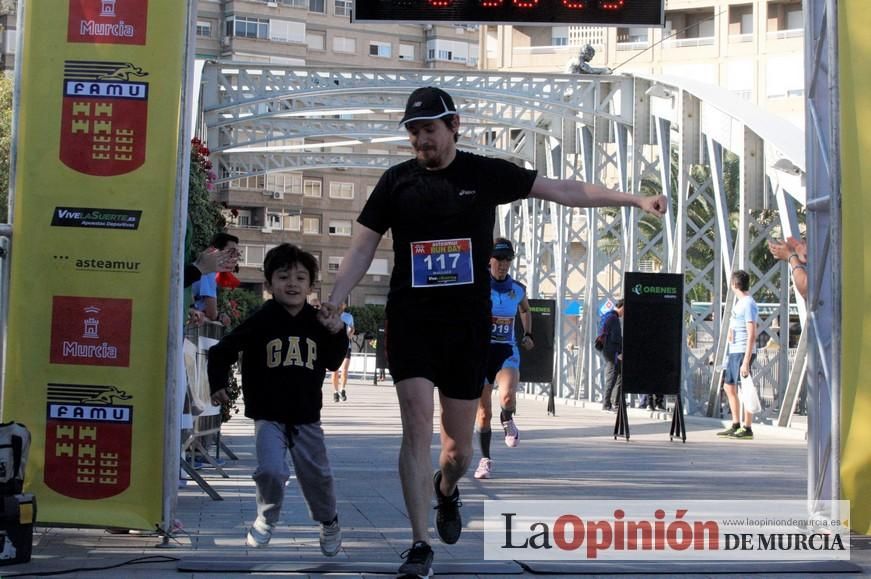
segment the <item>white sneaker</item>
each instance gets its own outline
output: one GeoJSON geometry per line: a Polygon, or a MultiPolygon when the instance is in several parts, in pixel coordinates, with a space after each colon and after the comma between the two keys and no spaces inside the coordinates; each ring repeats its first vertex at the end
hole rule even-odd
{"type": "Polygon", "coordinates": [[[252,548],[259,548],[266,547],[271,539],[272,533],[274,526],[267,523],[263,519],[258,518],[251,527],[248,532],[246,541],[248,546],[252,548]]]}
{"type": "Polygon", "coordinates": [[[481,458],[478,466],[474,473],[474,479],[489,479],[491,472],[491,459],[485,458],[481,458]]]}
{"type": "Polygon", "coordinates": [[[519,431],[514,422],[513,418],[501,423],[505,433],[505,445],[512,448],[518,446],[519,442],[519,431]]]}
{"type": "Polygon", "coordinates": [[[342,542],[342,535],[338,520],[337,518],[328,524],[321,523],[320,534],[320,548],[323,554],[328,557],[333,557],[339,552],[342,542]]]}

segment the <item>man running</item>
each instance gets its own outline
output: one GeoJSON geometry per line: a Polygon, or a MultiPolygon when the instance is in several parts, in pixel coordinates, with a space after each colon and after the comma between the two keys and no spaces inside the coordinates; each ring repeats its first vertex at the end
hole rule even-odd
{"type": "Polygon", "coordinates": [[[412,530],[412,544],[398,573],[408,577],[430,577],[433,558],[428,527],[433,492],[437,500],[436,528],[443,542],[453,545],[462,532],[458,483],[473,458],[473,429],[484,380],[486,354],[489,343],[490,312],[488,263],[497,206],[530,196],[574,207],[633,206],[659,216],[667,209],[665,196],[637,196],[578,181],[547,179],[508,161],[481,156],[457,150],[460,118],[451,96],[441,89],[426,86],[411,93],[400,125],[405,126],[415,158],[389,168],[382,176],[359,215],[351,244],[340,266],[332,293],[322,308],[335,311],[368,270],[382,236],[391,229],[395,255],[387,306],[386,338],[389,368],[395,382],[403,428],[398,470],[412,530]],[[438,468],[433,476],[430,452],[434,411],[434,388],[439,393],[441,449],[438,468]]]}
{"type": "Polygon", "coordinates": [[[500,406],[500,419],[504,433],[506,446],[513,448],[519,444],[520,434],[513,417],[516,407],[516,389],[518,384],[520,356],[515,337],[515,319],[519,311],[523,332],[520,344],[527,350],[533,349],[532,318],[524,285],[512,279],[507,272],[515,255],[512,243],[504,238],[497,238],[494,242],[490,264],[490,277],[492,312],[491,331],[484,386],[478,408],[476,424],[482,455],[474,475],[476,479],[490,479],[492,468],[490,454],[493,384],[498,386],[500,406]]]}

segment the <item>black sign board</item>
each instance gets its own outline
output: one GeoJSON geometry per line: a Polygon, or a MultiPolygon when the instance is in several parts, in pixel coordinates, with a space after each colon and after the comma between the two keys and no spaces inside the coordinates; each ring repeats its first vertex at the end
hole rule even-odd
{"type": "Polygon", "coordinates": [[[378,21],[431,23],[435,21],[466,23],[513,23],[526,25],[585,24],[623,26],[655,26],[660,27],[664,25],[664,0],[356,0],[352,20],[361,22],[378,21]]]}
{"type": "Polygon", "coordinates": [[[683,330],[684,279],[681,274],[627,272],[624,279],[623,352],[623,388],[625,393],[656,394],[679,394],[681,385],[683,330]]]}
{"type": "MultiPolygon", "coordinates": [[[[520,382],[549,383],[553,381],[554,351],[554,345],[556,321],[556,300],[544,299],[528,299],[532,318],[532,331],[535,347],[528,351],[519,346],[520,356],[520,382]]],[[[518,319],[515,324],[518,345],[523,336],[523,330],[522,325],[518,319]]]]}

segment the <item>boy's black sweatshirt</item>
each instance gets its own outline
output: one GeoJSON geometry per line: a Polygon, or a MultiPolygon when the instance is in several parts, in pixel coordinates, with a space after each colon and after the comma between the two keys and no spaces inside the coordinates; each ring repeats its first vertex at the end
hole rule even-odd
{"type": "Polygon", "coordinates": [[[227,387],[230,368],[238,360],[238,353],[242,351],[242,386],[247,417],[274,421],[289,425],[307,424],[319,421],[322,404],[322,386],[327,369],[334,370],[340,366],[346,354],[349,341],[345,330],[332,334],[316,318],[317,311],[307,303],[296,316],[291,316],[282,306],[273,300],[269,300],[239,326],[209,350],[208,373],[211,393],[227,387]]]}

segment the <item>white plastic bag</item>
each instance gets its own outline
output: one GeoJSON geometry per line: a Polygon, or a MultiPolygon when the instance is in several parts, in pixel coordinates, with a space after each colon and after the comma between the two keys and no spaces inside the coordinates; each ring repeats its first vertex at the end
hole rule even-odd
{"type": "Polygon", "coordinates": [[[762,408],[761,402],[759,398],[757,390],[753,381],[752,376],[748,375],[741,378],[739,397],[745,411],[754,414],[761,412],[762,408]]]}

